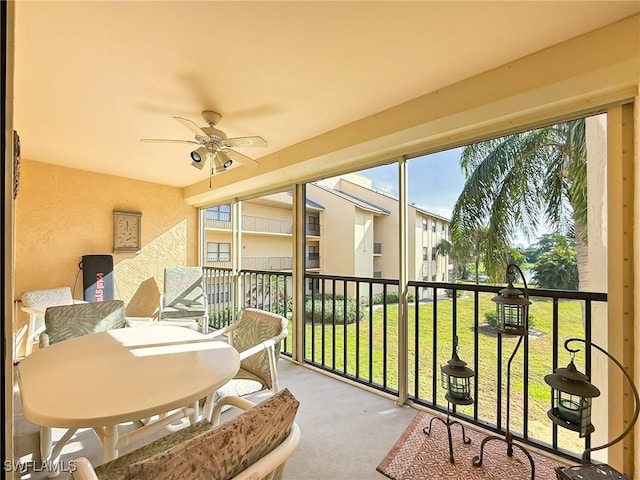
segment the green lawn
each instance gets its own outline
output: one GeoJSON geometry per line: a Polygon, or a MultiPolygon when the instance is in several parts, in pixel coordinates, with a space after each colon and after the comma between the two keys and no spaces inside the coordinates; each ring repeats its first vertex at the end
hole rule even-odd
{"type": "MultiPolygon", "coordinates": [[[[365,320],[345,326],[339,323],[334,327],[330,324],[310,326],[306,326],[306,359],[322,363],[339,371],[382,385],[386,369],[386,387],[397,390],[398,316],[398,305],[388,305],[385,318],[383,309],[365,310],[365,320]],[[344,350],[346,337],[346,370],[344,350]],[[331,353],[335,342],[335,356],[331,353]]],[[[550,406],[550,390],[542,378],[552,371],[552,300],[533,298],[530,310],[535,319],[535,326],[543,335],[529,337],[529,436],[547,443],[551,443],[552,424],[546,414],[550,406]]],[[[412,304],[409,309],[409,394],[414,395],[417,391],[418,397],[430,401],[433,375],[432,364],[433,347],[433,303],[420,304],[418,320],[412,304]]],[[[479,367],[476,373],[479,390],[477,401],[479,419],[495,424],[497,396],[497,336],[480,332],[478,341],[479,367]]],[[[446,407],[443,390],[439,386],[440,378],[439,367],[450,359],[452,351],[452,299],[439,299],[437,303],[437,359],[436,378],[437,382],[436,402],[446,407]]],[[[457,299],[457,333],[459,340],[459,356],[473,368],[474,349],[473,338],[474,299],[472,294],[457,299]]],[[[560,366],[565,366],[570,357],[562,347],[564,340],[572,336],[583,337],[581,306],[578,301],[560,301],[559,306],[560,366]]],[[[512,363],[511,388],[511,431],[522,432],[523,345],[512,363]]],[[[574,433],[559,429],[559,447],[581,454],[584,445],[574,433]]],[[[506,390],[507,361],[518,339],[504,337],[503,342],[503,383],[506,390]]],[[[495,304],[491,300],[492,294],[479,294],[479,322],[484,324],[484,312],[495,309],[495,304]]],[[[503,428],[506,417],[506,392],[503,390],[503,428]]],[[[473,415],[473,406],[458,408],[461,413],[473,415]]],[[[583,356],[576,357],[576,366],[583,371],[583,356]]]]}

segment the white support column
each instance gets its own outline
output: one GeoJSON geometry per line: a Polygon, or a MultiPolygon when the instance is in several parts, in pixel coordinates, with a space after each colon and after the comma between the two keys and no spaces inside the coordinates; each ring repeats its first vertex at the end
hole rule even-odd
{"type": "MultiPolygon", "coordinates": [[[[616,358],[633,375],[634,277],[634,155],[633,132],[633,104],[628,104],[613,107],[608,110],[608,168],[607,175],[608,207],[607,211],[608,221],[608,352],[616,358]]],[[[608,388],[610,394],[608,403],[609,425],[609,438],[613,439],[621,433],[628,423],[632,414],[633,397],[622,375],[614,364],[610,364],[608,388]]],[[[621,442],[608,449],[608,464],[633,478],[633,436],[629,435],[621,442]]]]}
{"type": "Polygon", "coordinates": [[[399,260],[399,289],[400,295],[398,317],[398,404],[402,405],[406,403],[408,398],[408,319],[407,310],[408,254],[407,235],[408,213],[407,182],[407,168],[406,159],[402,158],[398,163],[399,218],[399,246],[398,250],[399,260]]]}
{"type": "Polygon", "coordinates": [[[293,303],[293,314],[292,331],[290,337],[292,340],[292,356],[293,360],[301,363],[304,361],[304,331],[305,285],[304,280],[305,266],[306,230],[305,226],[306,222],[306,185],[302,184],[296,184],[294,188],[293,203],[294,212],[293,259],[293,288],[294,292],[293,303]]]}
{"type": "Polygon", "coordinates": [[[234,200],[231,205],[232,252],[232,262],[233,294],[233,318],[235,318],[235,314],[239,311],[242,305],[242,283],[239,273],[242,267],[242,201],[234,200]]]}

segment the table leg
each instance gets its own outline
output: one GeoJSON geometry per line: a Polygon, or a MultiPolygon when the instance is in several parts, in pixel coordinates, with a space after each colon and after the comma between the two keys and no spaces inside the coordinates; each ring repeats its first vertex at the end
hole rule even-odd
{"type": "Polygon", "coordinates": [[[200,403],[201,402],[198,401],[194,402],[194,411],[189,417],[190,425],[194,425],[198,420],[200,415],[200,403]]]}
{"type": "Polygon", "coordinates": [[[44,462],[50,460],[51,455],[52,451],[52,430],[50,427],[46,427],[40,426],[40,451],[41,461],[44,462]]]}
{"type": "Polygon", "coordinates": [[[103,449],[103,454],[105,463],[118,457],[118,451],[116,447],[118,440],[118,432],[117,425],[104,426],[103,449]]]}

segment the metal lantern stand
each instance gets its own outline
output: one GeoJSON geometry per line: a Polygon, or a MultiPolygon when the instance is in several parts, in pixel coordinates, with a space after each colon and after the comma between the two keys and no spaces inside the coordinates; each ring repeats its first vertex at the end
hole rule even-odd
{"type": "MultiPolygon", "coordinates": [[[[594,427],[591,423],[591,399],[600,393],[598,389],[591,384],[587,376],[577,371],[572,359],[567,368],[558,368],[554,374],[545,376],[545,381],[552,389],[552,408],[548,412],[548,416],[555,424],[568,429],[579,432],[581,437],[594,431],[594,427]]],[[[564,342],[565,349],[574,355],[579,349],[569,349],[569,342],[582,342],[588,347],[593,347],[605,355],[621,370],[629,384],[634,396],[634,414],[631,421],[620,435],[613,440],[603,445],[586,449],[583,453],[582,458],[583,465],[576,467],[559,467],[555,469],[558,480],[597,480],[602,479],[625,480],[631,479],[606,464],[590,464],[588,459],[591,452],[609,447],[620,441],[631,432],[638,418],[640,411],[640,397],[632,379],[628,372],[615,358],[602,348],[587,340],[576,338],[570,338],[564,342]]]]}
{"type": "Polygon", "coordinates": [[[451,428],[452,425],[459,425],[461,429],[463,442],[465,444],[471,444],[471,439],[466,434],[464,426],[460,422],[450,419],[450,410],[451,404],[458,405],[469,405],[475,403],[471,395],[470,379],[475,376],[475,372],[466,366],[466,362],[462,361],[457,354],[457,348],[458,340],[456,336],[454,340],[454,352],[451,359],[446,364],[441,367],[441,377],[442,387],[446,389],[445,399],[447,400],[447,412],[446,421],[439,417],[433,416],[430,421],[428,427],[422,428],[425,434],[430,436],[433,422],[437,420],[446,426],[448,435],[449,455],[449,460],[452,465],[454,461],[451,428]]]}
{"type": "Polygon", "coordinates": [[[507,368],[506,432],[504,437],[494,435],[485,437],[481,443],[480,454],[473,458],[473,466],[479,467],[483,464],[484,447],[488,442],[496,440],[505,442],[507,446],[507,456],[512,458],[514,446],[520,449],[529,460],[531,467],[531,480],[535,480],[535,467],[533,458],[529,452],[521,445],[514,443],[510,428],[510,380],[511,364],[524,338],[528,333],[528,308],[530,304],[526,279],[521,269],[516,264],[508,264],[506,271],[508,278],[518,272],[522,278],[525,292],[515,289],[510,281],[507,288],[500,290],[499,295],[492,299],[497,305],[498,320],[497,329],[500,334],[518,335],[520,337],[508,361],[507,368]]]}

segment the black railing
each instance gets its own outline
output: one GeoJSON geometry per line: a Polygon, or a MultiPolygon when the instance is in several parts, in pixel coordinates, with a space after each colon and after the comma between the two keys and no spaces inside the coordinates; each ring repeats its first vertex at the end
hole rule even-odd
{"type": "Polygon", "coordinates": [[[320,223],[306,223],[306,235],[315,236],[319,236],[321,233],[320,223]]]}
{"type": "MultiPolygon", "coordinates": [[[[495,432],[504,433],[506,370],[506,362],[517,338],[499,334],[491,326],[495,305],[491,300],[502,286],[410,281],[407,288],[409,401],[445,412],[447,407],[440,385],[440,368],[451,357],[452,340],[455,335],[459,338],[458,354],[476,372],[473,405],[454,408],[451,414],[495,432]]],[[[393,395],[398,395],[398,280],[337,276],[306,273],[304,283],[310,288],[305,297],[303,349],[305,363],[393,395]]],[[[592,304],[607,302],[607,294],[535,289],[531,288],[530,332],[514,361],[511,382],[511,433],[520,441],[573,458],[579,458],[582,449],[589,446],[589,436],[583,440],[565,435],[559,436],[557,426],[548,420],[546,413],[551,404],[550,390],[543,380],[544,375],[567,363],[569,358],[560,357],[561,345],[567,337],[591,338],[592,304]]],[[[291,272],[241,271],[240,276],[241,306],[250,306],[276,312],[291,318],[293,288],[291,272]]],[[[575,360],[579,369],[591,375],[591,359],[588,349],[582,361],[575,360]]],[[[292,338],[288,337],[282,349],[285,355],[291,355],[292,338]]],[[[211,277],[224,281],[231,278],[225,271],[211,277]]]]}

